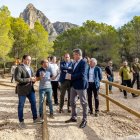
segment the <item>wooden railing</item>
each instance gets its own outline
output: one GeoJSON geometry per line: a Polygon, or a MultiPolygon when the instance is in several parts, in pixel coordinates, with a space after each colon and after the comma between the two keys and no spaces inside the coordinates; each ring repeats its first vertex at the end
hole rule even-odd
{"type": "Polygon", "coordinates": [[[106,98],[106,103],[107,111],[111,110],[110,109],[109,102],[110,101],[123,109],[136,116],[139,118],[140,118],[140,113],[130,108],[115,100],[110,97],[109,96],[109,85],[111,85],[120,89],[125,90],[130,93],[132,93],[140,95],[140,90],[137,90],[129,87],[123,86],[113,82],[110,82],[106,80],[103,80],[100,82],[105,83],[106,90],[105,88],[106,92],[106,94],[100,93],[101,96],[105,98],[106,98]]]}

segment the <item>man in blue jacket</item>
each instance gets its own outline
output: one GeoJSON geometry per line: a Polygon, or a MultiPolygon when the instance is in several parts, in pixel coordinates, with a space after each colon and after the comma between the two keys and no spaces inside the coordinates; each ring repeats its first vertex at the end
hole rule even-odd
{"type": "Polygon", "coordinates": [[[93,114],[92,101],[92,94],[93,92],[95,103],[95,116],[97,117],[99,114],[98,115],[99,111],[99,99],[98,95],[100,86],[100,82],[102,79],[102,71],[100,67],[96,66],[97,64],[97,60],[95,58],[91,58],[90,61],[90,66],[88,70],[88,80],[89,86],[87,90],[88,96],[88,103],[90,111],[90,114],[93,114]]]}
{"type": "Polygon", "coordinates": [[[88,68],[87,63],[82,58],[82,51],[79,49],[74,49],[73,52],[74,61],[75,61],[72,74],[68,74],[66,75],[66,79],[70,79],[72,83],[71,91],[70,96],[70,100],[72,111],[72,115],[70,119],[66,121],[65,122],[65,123],[76,122],[77,122],[77,116],[76,107],[76,103],[77,95],[79,96],[80,102],[82,106],[83,110],[83,118],[81,123],[79,127],[82,128],[84,128],[86,126],[87,120],[87,101],[86,97],[88,84],[87,74],[88,68]]]}
{"type": "Polygon", "coordinates": [[[66,78],[66,74],[68,73],[71,74],[72,72],[72,66],[73,64],[70,60],[70,56],[67,52],[64,56],[64,62],[63,60],[60,64],[60,75],[59,82],[61,83],[60,90],[61,91],[60,98],[60,106],[59,113],[62,113],[63,109],[64,101],[64,99],[66,91],[67,91],[68,95],[68,102],[67,106],[68,112],[69,113],[71,112],[69,106],[70,108],[70,87],[71,81],[67,79],[64,78],[66,78]]]}

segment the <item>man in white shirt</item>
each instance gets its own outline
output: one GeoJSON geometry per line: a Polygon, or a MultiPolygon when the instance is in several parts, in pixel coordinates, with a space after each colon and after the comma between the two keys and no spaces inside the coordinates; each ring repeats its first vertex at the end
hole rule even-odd
{"type": "Polygon", "coordinates": [[[92,94],[93,92],[95,103],[95,115],[96,117],[100,114],[98,114],[99,110],[99,99],[98,94],[99,92],[100,82],[102,78],[102,71],[100,67],[96,66],[97,64],[97,60],[95,58],[91,58],[90,61],[90,66],[88,70],[88,80],[89,86],[87,90],[88,99],[88,103],[90,111],[90,114],[93,114],[92,101],[92,94]]]}
{"type": "Polygon", "coordinates": [[[58,91],[57,93],[58,86],[59,72],[59,68],[56,62],[56,58],[54,55],[51,60],[50,66],[52,70],[53,75],[56,77],[54,80],[51,80],[52,88],[53,92],[54,100],[55,105],[58,105],[58,91]]]}

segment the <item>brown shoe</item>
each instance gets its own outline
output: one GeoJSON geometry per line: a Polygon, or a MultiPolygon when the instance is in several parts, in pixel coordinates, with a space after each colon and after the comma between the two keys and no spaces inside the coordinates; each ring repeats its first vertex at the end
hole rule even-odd
{"type": "Polygon", "coordinates": [[[110,89],[109,94],[113,94],[113,93],[110,89]]]}
{"type": "Polygon", "coordinates": [[[50,113],[49,117],[52,119],[54,119],[54,117],[53,113],[50,113]]]}

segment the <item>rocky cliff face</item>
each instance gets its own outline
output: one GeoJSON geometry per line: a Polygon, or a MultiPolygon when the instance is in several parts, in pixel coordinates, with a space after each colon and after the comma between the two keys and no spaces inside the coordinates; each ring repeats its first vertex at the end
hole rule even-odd
{"type": "Polygon", "coordinates": [[[34,23],[37,21],[39,21],[48,32],[51,37],[56,37],[57,35],[56,31],[53,26],[53,25],[50,21],[41,11],[36,9],[33,5],[34,4],[28,4],[26,8],[20,15],[21,19],[22,17],[26,23],[29,24],[30,28],[34,28],[34,23]]]}
{"type": "Polygon", "coordinates": [[[53,25],[58,35],[59,34],[60,34],[69,29],[76,27],[77,27],[79,26],[68,22],[56,22],[54,23],[53,24],[53,25]]]}
{"type": "Polygon", "coordinates": [[[39,10],[35,8],[33,4],[28,4],[26,8],[20,15],[20,17],[24,19],[24,21],[31,27],[29,28],[34,28],[34,23],[37,21],[39,21],[43,26],[49,34],[49,38],[50,40],[54,40],[57,36],[58,35],[69,29],[74,28],[72,27],[77,27],[77,25],[66,22],[56,22],[52,24],[48,18],[39,10]]]}

